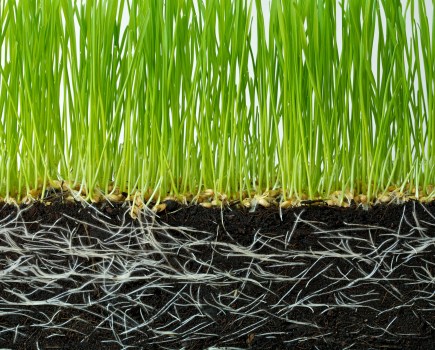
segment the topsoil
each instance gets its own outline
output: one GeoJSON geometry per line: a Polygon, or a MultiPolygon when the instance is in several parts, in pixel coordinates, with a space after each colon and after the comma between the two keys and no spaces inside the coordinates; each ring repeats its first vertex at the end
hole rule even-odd
{"type": "Polygon", "coordinates": [[[184,207],[174,202],[167,202],[167,210],[154,217],[146,215],[135,221],[129,216],[127,204],[103,204],[84,207],[80,204],[66,204],[58,200],[48,206],[38,203],[20,208],[4,205],[0,211],[0,349],[205,349],[211,347],[252,349],[435,349],[435,205],[410,202],[403,205],[379,205],[367,210],[355,207],[343,208],[314,205],[282,210],[275,208],[258,208],[253,212],[243,209],[206,209],[199,206],[184,207]]]}

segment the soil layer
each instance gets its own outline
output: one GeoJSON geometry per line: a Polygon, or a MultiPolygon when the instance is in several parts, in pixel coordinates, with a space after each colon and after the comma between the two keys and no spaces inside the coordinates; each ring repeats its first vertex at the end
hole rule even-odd
{"type": "Polygon", "coordinates": [[[282,210],[275,208],[258,208],[253,212],[237,208],[207,209],[197,206],[183,207],[174,202],[167,202],[166,210],[157,217],[145,214],[138,221],[130,218],[127,204],[87,206],[62,203],[59,199],[48,206],[38,203],[20,208],[4,205],[0,211],[0,349],[205,349],[209,347],[230,347],[241,349],[434,349],[435,338],[435,205],[410,202],[403,205],[378,205],[369,209],[308,206],[282,210]]]}

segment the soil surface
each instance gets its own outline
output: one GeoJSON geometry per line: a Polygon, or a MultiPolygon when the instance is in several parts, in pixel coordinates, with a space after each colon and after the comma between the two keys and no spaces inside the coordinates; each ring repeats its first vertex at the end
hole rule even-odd
{"type": "Polygon", "coordinates": [[[243,349],[434,349],[435,338],[435,205],[410,202],[404,205],[376,206],[368,210],[360,208],[341,208],[316,205],[283,210],[258,208],[253,212],[237,208],[207,209],[198,206],[182,207],[174,202],[167,202],[167,210],[155,217],[146,213],[137,221],[130,218],[128,204],[88,206],[62,203],[59,199],[48,206],[39,203],[18,208],[7,205],[0,207],[0,349],[205,349],[212,347],[243,349]]]}

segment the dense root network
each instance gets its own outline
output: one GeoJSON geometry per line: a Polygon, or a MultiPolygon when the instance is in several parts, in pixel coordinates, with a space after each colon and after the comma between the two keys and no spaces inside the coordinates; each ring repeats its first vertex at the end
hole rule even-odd
{"type": "Polygon", "coordinates": [[[128,218],[129,209],[125,208],[125,216],[114,219],[97,210],[93,211],[93,220],[83,220],[80,215],[60,214],[57,221],[46,225],[45,220],[26,222],[22,211],[0,221],[0,343],[3,347],[30,346],[42,349],[56,339],[74,340],[77,346],[96,343],[108,347],[127,349],[156,346],[163,348],[191,348],[198,344],[209,347],[260,344],[277,344],[290,348],[296,344],[310,348],[322,344],[334,344],[336,338],[347,339],[341,346],[350,349],[382,343],[389,345],[402,338],[433,336],[435,328],[435,238],[433,234],[435,219],[428,221],[417,218],[416,206],[425,207],[417,202],[405,208],[398,227],[392,228],[345,223],[341,229],[330,230],[322,223],[305,220],[303,210],[296,214],[292,229],[282,235],[259,230],[242,242],[225,230],[201,232],[184,227],[170,227],[160,222],[154,214],[147,212],[136,222],[128,218]]]}

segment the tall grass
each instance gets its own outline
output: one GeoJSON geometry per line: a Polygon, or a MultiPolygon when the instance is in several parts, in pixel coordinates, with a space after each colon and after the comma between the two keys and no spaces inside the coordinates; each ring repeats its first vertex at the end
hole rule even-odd
{"type": "Polygon", "coordinates": [[[354,0],[338,5],[333,0],[271,0],[269,8],[261,8],[261,1],[232,1],[94,0],[81,3],[68,0],[0,0],[0,195],[7,200],[43,196],[46,188],[64,181],[87,199],[100,200],[102,195],[133,194],[147,198],[162,198],[168,195],[190,198],[205,190],[222,200],[226,198],[240,199],[276,189],[281,189],[282,199],[326,198],[335,192],[339,198],[361,194],[372,200],[387,193],[407,194],[426,199],[434,197],[435,173],[435,64],[435,24],[429,22],[428,10],[435,18],[434,7],[428,9],[422,0],[410,1],[406,8],[398,1],[354,0]],[[265,22],[264,10],[270,13],[270,23],[265,22]],[[406,26],[406,15],[411,19],[412,27],[406,26]],[[253,22],[257,25],[255,38],[252,29],[253,22]]]}

